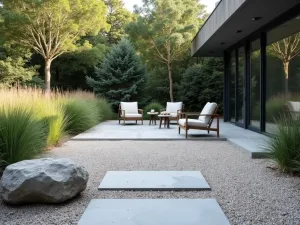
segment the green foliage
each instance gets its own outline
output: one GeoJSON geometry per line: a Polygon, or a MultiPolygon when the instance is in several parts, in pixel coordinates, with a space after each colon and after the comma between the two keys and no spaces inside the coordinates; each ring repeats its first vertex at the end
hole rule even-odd
{"type": "Polygon", "coordinates": [[[96,68],[96,78],[87,77],[87,82],[93,89],[96,94],[100,97],[105,97],[111,104],[116,109],[120,101],[137,101],[141,96],[144,87],[145,81],[145,68],[141,62],[140,57],[135,53],[135,49],[129,41],[123,38],[118,44],[113,46],[111,50],[105,57],[100,67],[96,68]]]}
{"type": "Polygon", "coordinates": [[[65,112],[65,114],[67,118],[67,122],[66,131],[69,133],[73,134],[77,134],[89,129],[90,128],[98,124],[100,120],[100,107],[99,109],[97,100],[89,100],[89,101],[82,99],[76,99],[69,101],[68,101],[64,104],[65,112]]]}
{"type": "Polygon", "coordinates": [[[164,110],[165,106],[162,106],[160,103],[156,102],[151,102],[151,103],[146,106],[145,105],[144,112],[144,119],[146,119],[146,120],[150,118],[150,116],[146,113],[149,112],[153,109],[156,111],[154,112],[160,112],[163,108],[164,110]]]}
{"type": "Polygon", "coordinates": [[[32,79],[27,81],[23,83],[24,86],[36,88],[44,88],[45,84],[43,79],[42,79],[38,76],[33,76],[32,79]]]}
{"type": "Polygon", "coordinates": [[[4,20],[2,24],[3,32],[6,38],[16,44],[19,44],[26,47],[32,48],[43,55],[54,56],[59,52],[63,52],[73,50],[77,48],[76,43],[80,36],[84,36],[88,34],[97,34],[101,28],[109,28],[105,20],[105,14],[106,8],[103,1],[93,0],[46,0],[42,1],[30,0],[25,1],[15,0],[2,0],[3,8],[3,13],[2,15],[4,20]],[[45,38],[45,42],[41,42],[39,38],[45,38]],[[44,48],[45,47],[49,48],[46,52],[44,48]],[[60,48],[55,50],[58,46],[60,48]]]}
{"type": "Polygon", "coordinates": [[[152,62],[155,66],[162,65],[166,68],[164,76],[169,79],[169,96],[172,102],[173,100],[173,73],[174,69],[173,67],[174,61],[180,60],[190,48],[190,44],[192,39],[195,35],[203,21],[204,16],[204,6],[200,4],[198,0],[144,0],[144,5],[139,10],[140,15],[136,21],[132,22],[126,27],[126,31],[129,35],[130,39],[133,40],[138,49],[142,54],[143,58],[147,63],[152,62]]]}
{"type": "Polygon", "coordinates": [[[30,0],[23,1],[19,0],[2,0],[0,2],[2,5],[2,14],[3,20],[0,24],[1,28],[1,33],[6,40],[13,44],[22,46],[35,51],[41,55],[45,61],[46,91],[50,93],[50,80],[51,76],[50,71],[51,62],[57,57],[63,53],[76,50],[79,46],[77,41],[83,36],[92,35],[96,35],[102,29],[107,29],[110,27],[106,22],[106,7],[103,1],[95,0],[46,0],[42,1],[30,0]]]}
{"type": "Polygon", "coordinates": [[[105,0],[105,3],[108,9],[107,19],[107,23],[111,26],[110,27],[109,31],[105,32],[104,30],[103,34],[107,37],[109,44],[114,44],[118,43],[125,34],[124,27],[130,22],[134,19],[134,17],[132,13],[126,9],[124,8],[124,4],[122,0],[105,0]]]}
{"type": "Polygon", "coordinates": [[[46,125],[44,121],[36,118],[34,110],[30,108],[26,108],[22,106],[10,106],[12,105],[4,107],[3,105],[0,109],[0,162],[3,161],[2,166],[14,163],[22,160],[31,159],[35,157],[39,153],[46,147],[47,131],[46,125]]]}
{"type": "Polygon", "coordinates": [[[91,40],[95,45],[92,47],[81,47],[77,50],[73,52],[67,53],[57,58],[52,64],[52,69],[51,73],[53,76],[52,83],[61,88],[71,90],[82,89],[86,90],[91,88],[86,84],[86,76],[94,77],[94,67],[100,64],[103,60],[105,54],[109,49],[105,44],[103,40],[99,40],[95,39],[91,40]]]}
{"type": "Polygon", "coordinates": [[[21,85],[25,84],[33,78],[37,73],[38,66],[26,66],[26,64],[29,59],[31,55],[28,51],[14,46],[4,45],[0,50],[0,87],[11,87],[17,84],[21,85]]]}
{"type": "Polygon", "coordinates": [[[11,87],[16,84],[21,84],[32,79],[33,76],[36,75],[36,67],[30,67],[26,68],[24,67],[25,63],[24,59],[20,57],[16,59],[8,58],[4,60],[0,60],[0,86],[5,87],[11,87]]]}
{"type": "Polygon", "coordinates": [[[178,87],[179,91],[179,94],[178,98],[182,100],[186,106],[186,111],[201,111],[204,106],[208,102],[215,102],[221,106],[219,109],[219,113],[222,113],[223,97],[223,60],[218,58],[206,58],[201,65],[196,65],[189,67],[183,75],[181,83],[178,87]]]}
{"type": "Polygon", "coordinates": [[[101,98],[97,100],[98,107],[100,111],[100,121],[104,121],[112,119],[114,113],[113,112],[111,105],[106,99],[102,98],[101,98]]]}
{"type": "Polygon", "coordinates": [[[300,172],[300,138],[299,140],[300,134],[300,119],[293,120],[290,116],[282,115],[276,120],[278,127],[278,131],[276,134],[276,136],[270,139],[265,147],[266,151],[268,152],[268,156],[276,162],[280,170],[284,172],[300,172]]]}

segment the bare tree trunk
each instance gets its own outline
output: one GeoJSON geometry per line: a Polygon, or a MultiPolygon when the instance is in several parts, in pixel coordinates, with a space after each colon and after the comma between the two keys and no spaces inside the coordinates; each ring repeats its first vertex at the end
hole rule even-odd
{"type": "Polygon", "coordinates": [[[50,95],[51,90],[50,86],[51,78],[51,72],[50,70],[51,66],[51,62],[53,62],[49,59],[45,59],[45,95],[50,95]]]}
{"type": "Polygon", "coordinates": [[[285,93],[288,94],[289,92],[288,82],[289,76],[289,61],[283,61],[284,70],[285,76],[285,93]]]}
{"type": "Polygon", "coordinates": [[[174,101],[173,94],[173,83],[172,74],[171,63],[168,63],[168,68],[169,82],[170,89],[169,94],[170,92],[170,99],[172,103],[174,101]]]}

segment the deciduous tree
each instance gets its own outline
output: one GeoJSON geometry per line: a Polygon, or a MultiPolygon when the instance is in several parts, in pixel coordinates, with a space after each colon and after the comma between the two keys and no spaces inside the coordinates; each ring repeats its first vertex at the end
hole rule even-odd
{"type": "Polygon", "coordinates": [[[167,67],[169,83],[169,90],[170,100],[174,101],[173,87],[172,64],[177,60],[190,48],[192,39],[198,30],[205,16],[204,10],[204,6],[200,4],[198,0],[144,0],[144,6],[137,11],[141,14],[136,21],[131,23],[127,26],[126,30],[130,37],[134,41],[137,46],[139,51],[148,59],[146,60],[152,59],[163,64],[167,67]]]}
{"type": "Polygon", "coordinates": [[[125,34],[125,30],[124,29],[126,25],[134,19],[134,15],[124,7],[124,4],[122,0],[105,0],[105,3],[107,7],[108,11],[107,18],[107,22],[110,26],[110,29],[106,32],[104,32],[108,40],[109,44],[114,44],[118,43],[125,34]]]}
{"type": "Polygon", "coordinates": [[[300,33],[296,33],[292,35],[271,45],[272,53],[282,61],[284,70],[285,78],[285,93],[289,92],[288,82],[289,76],[289,65],[291,60],[300,54],[300,33]]]}
{"type": "Polygon", "coordinates": [[[81,36],[89,34],[97,34],[101,28],[108,28],[105,17],[106,11],[106,6],[102,0],[1,0],[3,11],[2,33],[9,42],[24,46],[33,50],[42,55],[45,61],[45,92],[50,93],[50,84],[51,74],[50,72],[51,62],[60,55],[66,52],[73,51],[78,47],[77,42],[81,36]]]}

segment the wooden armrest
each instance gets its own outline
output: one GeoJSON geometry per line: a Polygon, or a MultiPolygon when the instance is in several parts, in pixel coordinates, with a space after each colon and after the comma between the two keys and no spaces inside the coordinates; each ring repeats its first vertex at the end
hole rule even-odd
{"type": "Polygon", "coordinates": [[[181,114],[186,115],[186,119],[187,118],[191,116],[206,116],[219,117],[219,114],[206,114],[192,113],[183,113],[181,114]]]}
{"type": "Polygon", "coordinates": [[[181,112],[181,114],[186,115],[186,114],[191,115],[200,115],[200,112],[181,112]]]}
{"type": "Polygon", "coordinates": [[[196,116],[194,115],[202,116],[206,116],[219,117],[219,114],[188,114],[185,116],[189,117],[187,116],[196,116]]]}
{"type": "Polygon", "coordinates": [[[139,113],[140,111],[142,115],[144,110],[142,109],[138,109],[139,113]]]}
{"type": "Polygon", "coordinates": [[[121,115],[125,116],[125,110],[119,109],[119,117],[123,116],[121,115]]]}

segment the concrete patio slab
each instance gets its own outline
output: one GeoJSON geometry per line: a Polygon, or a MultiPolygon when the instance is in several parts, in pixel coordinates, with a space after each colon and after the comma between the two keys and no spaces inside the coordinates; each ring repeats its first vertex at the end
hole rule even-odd
{"type": "Polygon", "coordinates": [[[169,190],[178,191],[189,190],[187,191],[200,190],[210,190],[210,187],[203,176],[200,171],[108,171],[101,182],[98,188],[100,190],[129,190],[144,191],[148,190],[159,191],[165,191],[169,190]]]}
{"type": "MultiPolygon", "coordinates": [[[[228,141],[246,151],[253,158],[261,158],[266,157],[263,147],[269,138],[267,136],[248,130],[239,127],[232,124],[220,121],[220,138],[217,139],[216,132],[211,132],[208,135],[207,131],[195,130],[189,130],[188,135],[188,139],[185,138],[184,131],[178,134],[178,128],[177,124],[170,124],[170,129],[164,128],[160,130],[158,125],[154,126],[149,126],[149,121],[144,121],[144,125],[139,124],[135,124],[135,122],[129,122],[124,126],[118,124],[118,121],[107,121],[96,126],[91,129],[72,138],[72,140],[85,141],[105,141],[136,140],[151,140],[155,141],[176,140],[186,140],[209,141],[228,141]]],[[[211,126],[215,126],[214,122],[211,126]]]]}
{"type": "Polygon", "coordinates": [[[78,225],[112,225],[110,224],[119,225],[184,225],[182,224],[191,225],[231,225],[221,208],[215,199],[93,199],[88,206],[80,220],[78,225]]]}

